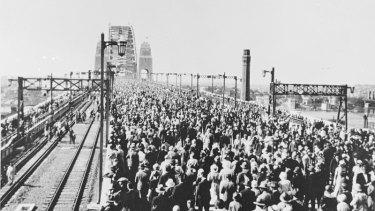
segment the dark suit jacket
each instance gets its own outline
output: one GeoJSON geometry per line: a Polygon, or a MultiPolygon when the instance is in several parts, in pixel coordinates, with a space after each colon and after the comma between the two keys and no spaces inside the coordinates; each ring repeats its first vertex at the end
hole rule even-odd
{"type": "Polygon", "coordinates": [[[254,203],[256,200],[255,193],[249,188],[251,187],[245,187],[245,189],[240,192],[241,196],[241,203],[243,206],[243,210],[251,210],[255,209],[255,207],[254,203]]]}
{"type": "Polygon", "coordinates": [[[246,169],[247,170],[244,170],[238,174],[236,181],[236,184],[243,184],[245,181],[245,177],[248,177],[250,181],[252,180],[252,176],[250,171],[246,169]]]}
{"type": "Polygon", "coordinates": [[[209,203],[211,198],[210,195],[211,182],[206,179],[205,178],[202,182],[201,180],[197,186],[196,199],[196,201],[200,204],[205,204],[209,203]]]}
{"type": "Polygon", "coordinates": [[[159,195],[155,197],[154,197],[152,201],[151,210],[154,211],[166,211],[171,209],[172,207],[170,199],[164,195],[159,195]]]}
{"type": "Polygon", "coordinates": [[[180,207],[184,207],[186,206],[186,202],[188,199],[189,195],[189,191],[187,191],[186,183],[183,182],[177,185],[173,188],[172,193],[170,197],[171,200],[173,205],[179,205],[180,207]]]}
{"type": "Polygon", "coordinates": [[[149,175],[143,170],[139,170],[141,171],[138,171],[135,177],[135,181],[137,184],[137,190],[140,191],[148,190],[149,186],[149,175]]]}
{"type": "Polygon", "coordinates": [[[224,197],[226,197],[226,200],[223,202],[227,202],[232,200],[233,193],[235,192],[235,186],[233,182],[231,181],[222,181],[220,184],[220,193],[224,194],[224,197]]]}
{"type": "Polygon", "coordinates": [[[312,173],[314,174],[309,175],[308,180],[308,189],[309,193],[317,194],[319,193],[323,193],[324,191],[325,182],[325,178],[323,174],[323,172],[319,171],[321,172],[312,173]]]}
{"type": "Polygon", "coordinates": [[[131,209],[129,210],[131,211],[138,210],[139,194],[139,192],[138,191],[133,189],[134,190],[129,190],[129,191],[125,193],[124,200],[124,207],[131,209]]]}
{"type": "Polygon", "coordinates": [[[338,162],[336,159],[332,159],[330,163],[329,169],[330,173],[332,173],[333,176],[335,173],[336,168],[337,168],[339,163],[338,162]]]}
{"type": "Polygon", "coordinates": [[[370,174],[367,174],[367,180],[366,180],[364,175],[363,173],[359,173],[357,176],[356,183],[360,184],[362,186],[370,182],[371,181],[371,177],[370,174]]]}

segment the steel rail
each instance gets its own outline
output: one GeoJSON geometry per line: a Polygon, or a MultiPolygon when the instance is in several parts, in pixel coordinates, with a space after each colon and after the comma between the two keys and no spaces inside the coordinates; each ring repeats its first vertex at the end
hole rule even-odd
{"type": "MultiPolygon", "coordinates": [[[[24,183],[35,171],[40,165],[48,156],[53,150],[57,145],[60,140],[68,133],[68,131],[64,131],[63,135],[59,137],[58,136],[55,140],[43,154],[38,158],[34,164],[32,164],[30,168],[12,185],[0,198],[0,208],[4,207],[8,201],[24,183]]],[[[36,154],[40,149],[34,152],[36,153],[33,152],[31,156],[36,154]]],[[[70,125],[71,127],[74,123],[74,122],[70,125]]],[[[30,159],[32,157],[26,156],[30,159]]],[[[93,122],[93,120],[90,125],[91,126],[93,122]]],[[[27,160],[26,157],[25,160],[27,160]]]]}
{"type": "Polygon", "coordinates": [[[89,175],[92,162],[95,152],[96,148],[99,138],[100,132],[100,128],[95,138],[95,142],[93,145],[92,150],[91,150],[89,159],[86,165],[86,169],[85,170],[84,175],[81,181],[77,195],[75,198],[73,205],[73,209],[74,211],[78,211],[79,210],[79,206],[81,202],[85,188],[86,183],[89,175]]]}
{"type": "MultiPolygon", "coordinates": [[[[42,142],[42,143],[37,146],[36,146],[35,150],[33,149],[31,153],[24,157],[20,157],[20,158],[12,162],[16,163],[15,167],[16,169],[17,170],[23,167],[24,164],[34,155],[48,142],[46,142],[47,138],[46,137],[42,142]]],[[[84,101],[84,103],[78,106],[78,108],[74,108],[76,112],[82,110],[86,111],[89,106],[90,106],[90,102],[85,103],[84,101]],[[86,106],[88,107],[85,107],[86,106]]],[[[63,123],[68,120],[69,117],[65,116],[62,116],[62,120],[61,122],[63,123]]],[[[73,123],[70,125],[69,126],[71,127],[75,124],[73,123]]]]}
{"type": "Polygon", "coordinates": [[[65,185],[74,166],[78,157],[79,157],[81,150],[83,146],[90,131],[92,125],[95,120],[92,119],[92,120],[89,127],[86,132],[74,156],[70,162],[68,167],[63,176],[63,177],[57,187],[50,201],[47,206],[46,210],[53,210],[56,204],[65,185]]]}

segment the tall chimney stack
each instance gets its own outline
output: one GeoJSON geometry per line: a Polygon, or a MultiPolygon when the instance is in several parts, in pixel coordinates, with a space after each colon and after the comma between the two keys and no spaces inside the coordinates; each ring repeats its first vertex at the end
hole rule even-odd
{"type": "Polygon", "coordinates": [[[241,99],[245,101],[250,101],[250,63],[251,59],[250,52],[249,48],[244,50],[243,59],[243,65],[242,80],[241,99]]]}

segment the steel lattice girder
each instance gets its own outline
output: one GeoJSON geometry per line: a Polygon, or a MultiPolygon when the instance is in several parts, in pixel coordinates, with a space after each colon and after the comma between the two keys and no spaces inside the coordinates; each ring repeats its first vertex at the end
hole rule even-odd
{"type": "MultiPolygon", "coordinates": [[[[52,91],[82,91],[86,89],[89,85],[90,81],[92,84],[91,89],[94,91],[99,91],[100,89],[101,80],[99,79],[80,79],[58,78],[52,78],[52,87],[52,91]]],[[[23,85],[22,89],[31,91],[34,90],[41,90],[50,91],[51,89],[50,85],[46,83],[46,82],[51,80],[51,78],[23,78],[22,77],[23,85]]],[[[16,81],[16,79],[9,79],[9,81],[16,81]]],[[[107,83],[108,79],[104,79],[104,83],[107,83]]],[[[106,90],[104,87],[104,91],[106,90]]]]}
{"type": "Polygon", "coordinates": [[[324,85],[302,84],[291,84],[275,83],[273,84],[274,88],[274,95],[300,95],[321,96],[345,96],[346,98],[347,92],[348,85],[324,85]]]}

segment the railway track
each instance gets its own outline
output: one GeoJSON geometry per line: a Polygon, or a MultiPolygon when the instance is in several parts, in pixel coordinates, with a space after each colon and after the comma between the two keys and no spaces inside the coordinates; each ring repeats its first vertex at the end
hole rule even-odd
{"type": "MultiPolygon", "coordinates": [[[[19,154],[15,153],[16,154],[14,158],[6,161],[2,161],[2,165],[9,165],[10,162],[13,162],[15,164],[16,174],[20,173],[24,175],[25,171],[21,172],[18,172],[31,160],[36,160],[35,156],[40,157],[40,155],[38,156],[39,152],[44,148],[48,141],[46,136],[45,138],[43,134],[42,134],[37,137],[32,137],[33,139],[36,138],[31,145],[32,146],[25,151],[19,154]]],[[[73,114],[77,111],[86,112],[89,107],[91,106],[92,102],[90,101],[86,101],[81,104],[78,105],[73,108],[73,114]]],[[[59,121],[63,123],[68,121],[68,116],[62,116],[59,121]]],[[[60,137],[55,137],[53,140],[58,141],[60,137]]],[[[0,189],[0,195],[2,195],[4,191],[4,190],[0,189]]],[[[7,189],[6,186],[1,185],[1,188],[7,189]]],[[[74,122],[69,126],[71,127],[76,123],[74,122]]]]}
{"type": "Polygon", "coordinates": [[[83,194],[93,158],[98,140],[100,132],[99,127],[98,129],[98,122],[91,131],[97,131],[94,133],[87,133],[84,138],[71,161],[63,177],[57,187],[53,191],[51,200],[47,203],[45,207],[42,207],[42,210],[78,210],[83,194]]]}
{"type": "MultiPolygon", "coordinates": [[[[16,169],[17,170],[23,167],[23,166],[27,160],[28,160],[34,155],[43,147],[47,140],[47,138],[45,137],[39,137],[37,138],[42,139],[41,143],[39,144],[34,148],[30,149],[26,152],[24,156],[21,156],[11,161],[14,163],[16,163],[15,167],[16,169]]],[[[92,102],[89,101],[85,102],[75,108],[74,107],[73,113],[75,113],[77,111],[83,111],[85,112],[91,104],[91,103],[92,102]]],[[[67,122],[68,120],[68,116],[63,116],[59,121],[62,123],[67,122]]],[[[71,128],[74,123],[70,125],[71,128]]]]}
{"type": "MultiPolygon", "coordinates": [[[[36,149],[41,151],[33,153],[33,155],[40,155],[38,156],[32,156],[30,159],[35,161],[30,162],[24,166],[26,167],[26,171],[24,167],[20,172],[17,172],[17,174],[21,174],[14,184],[8,188],[5,192],[1,194],[0,200],[1,208],[4,208],[7,203],[16,193],[22,186],[25,186],[25,183],[30,177],[49,156],[51,153],[56,147],[60,141],[64,138],[67,131],[65,131],[63,136],[59,137],[56,138],[54,142],[50,143],[48,143],[48,147],[45,151],[38,149],[36,149]]],[[[80,105],[78,109],[82,109],[87,110],[89,106],[85,107],[83,104],[82,108],[80,105]]],[[[92,119],[90,125],[89,123],[89,128],[90,128],[94,121],[92,119]]],[[[89,130],[88,128],[87,132],[87,134],[89,130]]]]}

